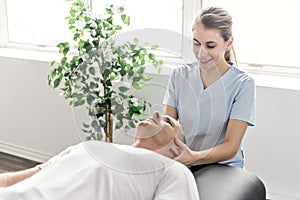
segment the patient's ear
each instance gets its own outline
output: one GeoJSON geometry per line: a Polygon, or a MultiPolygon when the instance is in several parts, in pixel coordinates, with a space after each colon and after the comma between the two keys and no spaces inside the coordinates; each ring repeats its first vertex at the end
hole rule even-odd
{"type": "Polygon", "coordinates": [[[175,142],[175,137],[170,143],[157,150],[156,151],[156,152],[165,156],[171,159],[173,159],[177,157],[181,154],[181,150],[180,149],[175,142]]]}

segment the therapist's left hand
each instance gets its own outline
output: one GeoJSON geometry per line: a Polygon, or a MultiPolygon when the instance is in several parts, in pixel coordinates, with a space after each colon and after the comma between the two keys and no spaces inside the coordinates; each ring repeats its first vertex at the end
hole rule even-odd
{"type": "Polygon", "coordinates": [[[180,149],[181,154],[174,158],[176,160],[187,166],[193,165],[197,160],[197,152],[195,151],[190,150],[184,143],[177,138],[175,138],[175,143],[180,149]]]}

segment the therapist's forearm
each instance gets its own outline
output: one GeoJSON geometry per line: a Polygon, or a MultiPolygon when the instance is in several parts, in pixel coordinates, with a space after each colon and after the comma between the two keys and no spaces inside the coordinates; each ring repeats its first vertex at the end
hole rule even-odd
{"type": "Polygon", "coordinates": [[[11,172],[0,174],[0,187],[5,187],[10,186],[21,181],[30,177],[39,171],[41,170],[37,167],[33,167],[33,168],[28,169],[16,172],[11,172]]]}
{"type": "Polygon", "coordinates": [[[225,161],[230,159],[233,158],[237,151],[237,149],[232,148],[229,143],[224,143],[213,148],[203,151],[194,152],[193,155],[194,155],[193,162],[192,161],[191,165],[199,165],[213,163],[225,161]]]}
{"type": "Polygon", "coordinates": [[[225,138],[224,139],[224,143],[221,144],[203,152],[197,152],[193,159],[195,161],[191,164],[193,165],[210,163],[214,163],[228,160],[234,157],[238,151],[243,137],[245,133],[248,126],[247,122],[242,121],[238,120],[229,120],[225,138]]]}

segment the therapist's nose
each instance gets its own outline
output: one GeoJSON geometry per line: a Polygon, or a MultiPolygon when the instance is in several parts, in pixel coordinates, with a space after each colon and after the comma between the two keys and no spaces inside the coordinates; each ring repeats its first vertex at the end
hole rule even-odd
{"type": "Polygon", "coordinates": [[[203,46],[200,46],[198,52],[198,58],[207,56],[208,54],[206,50],[203,46]]]}

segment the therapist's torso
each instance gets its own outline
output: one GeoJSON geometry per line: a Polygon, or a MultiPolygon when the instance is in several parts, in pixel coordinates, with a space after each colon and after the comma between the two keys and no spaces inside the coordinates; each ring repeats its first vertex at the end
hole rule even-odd
{"type": "MultiPolygon", "coordinates": [[[[223,143],[226,132],[229,119],[236,119],[246,121],[250,125],[254,125],[254,110],[255,106],[254,97],[254,84],[253,79],[244,72],[238,69],[233,65],[223,76],[207,88],[204,89],[200,75],[200,71],[197,63],[193,63],[184,65],[174,70],[170,78],[168,87],[163,104],[177,108],[179,121],[183,128],[185,135],[186,144],[193,150],[199,151],[208,149],[223,143]]],[[[222,163],[240,167],[244,166],[243,150],[241,145],[238,152],[233,159],[222,163]]]]}

